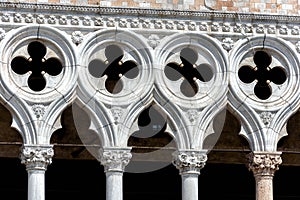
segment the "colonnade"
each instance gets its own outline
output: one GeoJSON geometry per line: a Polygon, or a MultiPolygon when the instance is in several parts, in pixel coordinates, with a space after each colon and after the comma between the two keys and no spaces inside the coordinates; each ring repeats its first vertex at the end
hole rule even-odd
{"type": "MultiPolygon", "coordinates": [[[[21,150],[20,157],[21,163],[25,165],[28,173],[28,200],[45,200],[45,175],[48,165],[52,163],[52,158],[54,154],[53,146],[49,145],[45,146],[41,145],[24,145],[21,150]]],[[[208,158],[207,154],[203,151],[183,150],[178,150],[173,153],[173,164],[179,171],[182,181],[182,200],[198,200],[199,198],[198,178],[201,170],[205,165],[208,158]]],[[[100,162],[104,167],[106,178],[106,200],[123,200],[123,174],[127,165],[130,161],[132,156],[130,152],[132,148],[105,148],[100,150],[101,158],[100,162]]],[[[253,173],[256,183],[256,200],[273,200],[273,177],[282,162],[280,152],[251,152],[248,156],[248,167],[253,173]]]]}

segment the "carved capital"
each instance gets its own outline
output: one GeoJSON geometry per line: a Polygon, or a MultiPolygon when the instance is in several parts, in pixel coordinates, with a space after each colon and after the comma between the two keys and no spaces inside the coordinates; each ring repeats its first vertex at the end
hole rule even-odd
{"type": "Polygon", "coordinates": [[[132,159],[132,154],[130,153],[131,149],[132,148],[106,148],[100,150],[100,161],[103,166],[104,166],[105,172],[124,172],[125,166],[127,166],[130,161],[131,157],[132,159]]]}
{"type": "Polygon", "coordinates": [[[200,170],[205,166],[207,160],[207,156],[205,152],[199,151],[186,150],[184,151],[177,151],[173,153],[173,163],[176,167],[176,168],[180,170],[180,174],[191,174],[193,173],[200,174],[200,170]]]}
{"type": "Polygon", "coordinates": [[[52,158],[54,154],[53,146],[51,145],[46,146],[34,145],[23,145],[21,149],[20,160],[21,158],[21,163],[26,165],[26,169],[29,170],[41,170],[45,171],[46,170],[48,165],[52,163],[52,158]]]}
{"type": "Polygon", "coordinates": [[[248,163],[249,170],[253,171],[255,177],[260,176],[273,176],[276,170],[277,171],[279,168],[279,166],[282,162],[281,156],[281,152],[253,152],[248,155],[249,165],[248,163]]]}

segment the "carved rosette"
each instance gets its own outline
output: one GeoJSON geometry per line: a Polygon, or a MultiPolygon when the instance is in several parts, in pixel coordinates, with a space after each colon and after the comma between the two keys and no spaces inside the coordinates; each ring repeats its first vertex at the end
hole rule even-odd
{"type": "Polygon", "coordinates": [[[173,163],[180,172],[181,176],[183,174],[200,174],[200,170],[205,166],[207,160],[207,156],[204,152],[196,151],[177,151],[173,153],[173,163]]]}
{"type": "Polygon", "coordinates": [[[269,152],[271,153],[265,152],[253,152],[248,155],[249,165],[248,163],[249,170],[253,171],[255,177],[260,176],[273,176],[275,172],[279,169],[279,166],[282,162],[281,156],[281,152],[273,152],[275,153],[269,152]]]}
{"type": "Polygon", "coordinates": [[[131,149],[101,149],[100,152],[100,161],[103,166],[104,166],[105,172],[124,172],[125,167],[127,166],[130,161],[131,157],[132,159],[132,155],[130,152],[131,149]]]}
{"type": "Polygon", "coordinates": [[[26,165],[26,169],[29,170],[40,170],[44,171],[46,170],[48,165],[52,163],[52,158],[54,154],[53,146],[52,145],[48,146],[38,146],[31,145],[33,146],[23,146],[21,149],[20,159],[22,164],[26,165]]]}

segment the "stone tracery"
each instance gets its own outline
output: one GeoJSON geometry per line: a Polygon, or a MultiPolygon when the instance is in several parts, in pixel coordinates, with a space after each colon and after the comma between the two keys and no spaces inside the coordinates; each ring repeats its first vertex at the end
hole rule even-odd
{"type": "MultiPolygon", "coordinates": [[[[10,64],[8,52],[13,52],[18,46],[13,38],[14,30],[2,29],[0,40],[3,39],[0,46],[7,51],[1,53],[1,68],[4,72],[1,76],[1,92],[6,91],[1,96],[2,101],[20,116],[15,118],[14,126],[23,134],[25,143],[43,145],[48,144],[51,134],[59,125],[56,120],[66,105],[78,99],[93,116],[93,128],[103,135],[103,144],[114,147],[126,147],[130,127],[140,112],[153,101],[164,108],[167,115],[177,125],[175,135],[178,150],[187,151],[192,149],[201,150],[203,141],[207,136],[210,124],[215,115],[228,104],[232,111],[242,122],[242,133],[248,140],[252,150],[275,152],[278,139],[284,136],[283,128],[288,118],[299,106],[299,90],[291,91],[290,86],[298,84],[299,64],[295,48],[287,41],[290,27],[256,25],[260,22],[250,24],[246,21],[241,24],[220,22],[217,17],[215,22],[194,22],[189,19],[164,21],[157,19],[153,20],[145,19],[119,20],[111,16],[102,18],[75,16],[71,17],[39,14],[35,20],[24,14],[15,15],[6,13],[1,17],[1,23],[7,23],[12,19],[21,26],[19,22],[32,23],[36,20],[38,24],[46,23],[57,26],[51,29],[39,25],[27,26],[34,34],[21,35],[30,41],[36,38],[37,30],[41,31],[42,40],[59,41],[51,53],[51,57],[57,53],[62,62],[57,59],[44,59],[61,67],[64,66],[64,70],[48,71],[48,64],[44,71],[51,75],[59,74],[63,77],[45,92],[45,98],[26,91],[21,85],[9,87],[10,73],[5,71],[10,64]],[[254,63],[265,73],[271,73],[264,78],[258,77],[262,88],[269,88],[264,96],[260,96],[246,85],[240,83],[238,77],[239,69],[253,75],[251,79],[242,81],[247,83],[254,81],[255,75],[244,62],[248,62],[253,50],[261,49],[265,41],[265,50],[270,50],[282,68],[274,67],[265,71],[272,62],[261,63],[259,59],[254,58],[254,63]],[[166,65],[185,76],[186,82],[196,88],[190,98],[181,95],[170,81],[174,78],[163,69],[166,65]],[[80,34],[72,38],[63,31],[59,31],[61,25],[70,25],[75,30],[81,24],[87,27],[99,26],[95,32],[83,29],[86,34],[83,39],[80,34]],[[193,66],[198,58],[195,52],[204,60],[206,70],[215,72],[206,80],[193,66]],[[117,92],[108,88],[108,81],[118,82],[123,74],[127,78],[124,84],[131,83],[117,92]],[[93,77],[100,77],[106,75],[105,88],[99,80],[91,81],[87,74],[88,70],[93,77]],[[256,34],[275,34],[276,30],[284,38],[275,39],[271,37],[264,38],[256,34]],[[115,67],[105,72],[91,69],[96,66],[115,67]],[[200,80],[206,84],[203,93],[195,82],[200,80]],[[189,66],[191,70],[183,71],[180,64],[189,66]],[[253,37],[245,39],[242,30],[253,37]],[[125,31],[109,28],[111,27],[125,28],[125,31]],[[179,30],[189,31],[184,33],[175,33],[179,30]],[[78,85],[78,89],[74,95],[74,88],[78,85]],[[168,33],[161,33],[156,30],[167,31],[168,33]],[[97,55],[104,59],[97,61],[97,55]],[[225,37],[218,35],[220,30],[225,37]],[[234,43],[230,36],[238,41],[234,43]],[[71,44],[71,38],[77,46],[71,44]],[[280,80],[274,78],[274,74],[278,76],[280,80]],[[140,27],[148,29],[140,31],[140,27]],[[118,71],[118,67],[125,68],[118,71]],[[266,83],[269,79],[273,83],[266,83]],[[25,123],[29,128],[24,128],[25,123]],[[41,109],[47,107],[47,111],[41,109]],[[133,70],[132,74],[127,72],[133,70]],[[165,79],[165,74],[169,80],[165,79]],[[272,86],[272,96],[270,91],[272,86]],[[43,105],[38,107],[33,105],[43,105]]],[[[202,168],[206,160],[206,151],[200,158],[193,154],[186,155],[192,159],[183,162],[182,167],[202,168]]],[[[29,66],[27,58],[13,57],[11,63],[12,70],[18,72],[17,66],[23,61],[29,66]]],[[[44,50],[36,57],[29,48],[28,53],[30,57],[42,59],[45,57],[44,50]]],[[[298,35],[297,27],[292,27],[291,35],[298,35]]],[[[268,60],[269,56],[258,50],[254,56],[261,54],[268,60]]],[[[129,153],[122,164],[121,172],[129,159],[129,153]]],[[[220,16],[234,17],[228,14],[220,13],[220,16]]],[[[103,163],[108,165],[109,160],[102,159],[103,163]]],[[[202,17],[210,14],[200,13],[202,17]]],[[[38,92],[45,88],[41,88],[34,90],[38,92]]],[[[25,69],[21,74],[30,71],[25,69]]],[[[120,161],[116,155],[116,163],[120,161]]],[[[260,17],[266,20],[266,15],[260,17]]],[[[245,19],[250,16],[244,15],[245,19]]]]}

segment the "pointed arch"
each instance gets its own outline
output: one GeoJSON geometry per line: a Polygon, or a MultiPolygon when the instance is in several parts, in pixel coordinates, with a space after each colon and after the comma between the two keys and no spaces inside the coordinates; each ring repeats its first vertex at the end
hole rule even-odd
{"type": "Polygon", "coordinates": [[[41,25],[32,25],[30,26],[24,26],[10,31],[0,44],[1,51],[0,56],[1,60],[0,67],[1,68],[0,81],[1,99],[9,110],[13,116],[13,121],[12,126],[18,130],[21,134],[25,144],[48,144],[52,133],[61,126],[56,123],[62,111],[73,99],[76,86],[77,74],[75,54],[75,48],[67,34],[55,28],[41,25]],[[23,49],[35,41],[45,44],[45,57],[47,52],[49,52],[59,59],[63,67],[62,72],[49,80],[51,76],[43,75],[47,82],[44,89],[40,91],[32,91],[25,82],[29,74],[19,75],[13,72],[10,66],[13,58],[21,55],[23,49]]]}
{"type": "Polygon", "coordinates": [[[286,135],[285,126],[288,119],[299,107],[299,97],[300,89],[293,86],[295,85],[299,85],[299,79],[297,74],[299,74],[299,60],[294,46],[289,42],[277,37],[267,36],[268,37],[258,36],[243,39],[237,42],[235,46],[230,53],[229,58],[230,75],[229,96],[229,107],[235,115],[241,122],[242,126],[241,134],[249,141],[252,150],[257,151],[276,151],[277,142],[281,139],[280,138],[286,135]],[[255,52],[267,52],[271,57],[270,66],[267,66],[271,69],[280,65],[281,67],[286,73],[287,78],[285,82],[277,86],[271,82],[269,85],[272,89],[270,97],[263,99],[258,98],[254,92],[252,86],[254,87],[255,81],[252,85],[241,82],[238,75],[238,71],[242,65],[253,65],[255,61],[251,61],[251,57],[254,59],[255,52]]]}

